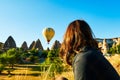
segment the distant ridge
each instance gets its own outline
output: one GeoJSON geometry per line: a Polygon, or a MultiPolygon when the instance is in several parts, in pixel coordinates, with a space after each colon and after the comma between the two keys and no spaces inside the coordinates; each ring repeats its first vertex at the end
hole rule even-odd
{"type": "MultiPolygon", "coordinates": [[[[42,45],[40,39],[37,40],[32,42],[28,48],[28,46],[26,41],[25,40],[21,46],[21,48],[22,48],[26,50],[36,49],[40,50],[44,50],[42,45]]],[[[18,47],[16,45],[16,43],[12,36],[9,36],[5,42],[5,43],[0,42],[0,49],[5,49],[14,48],[18,47]]],[[[95,38],[95,40],[99,42],[103,42],[104,39],[106,39],[106,42],[109,44],[113,44],[113,42],[117,42],[118,38],[120,38],[120,37],[115,37],[113,38],[95,38]]],[[[61,43],[57,40],[56,39],[51,48],[52,49],[56,49],[60,48],[61,43]]]]}

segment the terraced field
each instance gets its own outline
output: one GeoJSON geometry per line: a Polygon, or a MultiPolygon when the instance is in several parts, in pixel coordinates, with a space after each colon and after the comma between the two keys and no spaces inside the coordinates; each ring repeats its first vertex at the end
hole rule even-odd
{"type": "MultiPolygon", "coordinates": [[[[39,65],[35,64],[25,64],[21,65],[16,65],[15,69],[10,76],[9,74],[8,76],[7,71],[2,72],[2,75],[0,75],[0,80],[54,80],[54,78],[48,78],[48,74],[46,74],[50,71],[44,71],[42,72],[37,69],[39,69],[39,65]]],[[[116,54],[116,55],[110,57],[106,57],[114,67],[120,75],[120,55],[116,54]]],[[[62,76],[63,76],[69,79],[70,80],[74,80],[73,77],[73,75],[72,70],[68,72],[63,72],[62,74],[58,75],[59,74],[55,75],[55,77],[62,76]]]]}

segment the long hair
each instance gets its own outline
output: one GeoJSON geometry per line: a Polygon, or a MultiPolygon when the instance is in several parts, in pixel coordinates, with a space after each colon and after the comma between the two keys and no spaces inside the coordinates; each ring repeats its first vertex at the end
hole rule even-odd
{"type": "Polygon", "coordinates": [[[59,54],[61,58],[65,60],[70,66],[72,62],[72,61],[70,57],[73,56],[74,56],[75,52],[73,51],[79,51],[79,49],[84,47],[86,46],[90,46],[96,48],[98,48],[97,42],[95,41],[93,33],[89,25],[83,20],[76,20],[72,22],[71,22],[67,28],[66,33],[65,31],[64,37],[60,50],[60,54],[59,54]]]}

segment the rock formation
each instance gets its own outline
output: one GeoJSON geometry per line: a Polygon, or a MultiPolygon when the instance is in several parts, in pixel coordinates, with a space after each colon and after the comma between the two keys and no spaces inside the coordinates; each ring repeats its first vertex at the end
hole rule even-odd
{"type": "Polygon", "coordinates": [[[22,49],[24,50],[28,50],[28,47],[26,42],[25,40],[21,46],[22,49]]]}
{"type": "Polygon", "coordinates": [[[108,42],[107,44],[106,39],[103,40],[102,50],[103,54],[106,54],[109,49],[108,42]]]}
{"type": "Polygon", "coordinates": [[[118,39],[119,38],[112,38],[113,42],[117,43],[118,39]]]}
{"type": "Polygon", "coordinates": [[[11,48],[16,48],[16,44],[13,38],[11,37],[13,36],[9,36],[7,40],[5,42],[3,46],[3,49],[7,50],[11,48]]]}
{"type": "Polygon", "coordinates": [[[61,44],[60,42],[56,40],[53,45],[52,44],[51,50],[60,48],[61,44]]]}
{"type": "Polygon", "coordinates": [[[33,49],[34,45],[35,45],[35,41],[34,41],[30,44],[29,49],[29,50],[33,49]]]}
{"type": "Polygon", "coordinates": [[[120,36],[117,41],[116,47],[118,45],[120,45],[120,36]]]}
{"type": "Polygon", "coordinates": [[[43,47],[40,40],[38,39],[35,43],[32,49],[44,50],[43,49],[43,47]]]}

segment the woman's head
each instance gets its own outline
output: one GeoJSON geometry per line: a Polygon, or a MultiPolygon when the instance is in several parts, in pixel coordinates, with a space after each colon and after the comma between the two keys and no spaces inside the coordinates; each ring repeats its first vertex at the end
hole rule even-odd
{"type": "Polygon", "coordinates": [[[95,40],[94,39],[92,31],[89,25],[83,20],[76,20],[72,22],[71,22],[68,26],[66,31],[64,35],[64,37],[61,47],[60,51],[60,55],[62,58],[66,57],[67,59],[66,55],[67,57],[68,51],[71,56],[74,52],[75,51],[79,51],[79,49],[85,47],[86,46],[90,46],[96,48],[97,48],[97,44],[95,40]]]}

